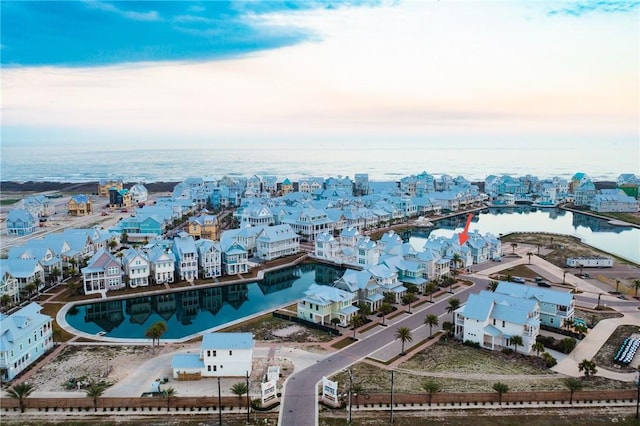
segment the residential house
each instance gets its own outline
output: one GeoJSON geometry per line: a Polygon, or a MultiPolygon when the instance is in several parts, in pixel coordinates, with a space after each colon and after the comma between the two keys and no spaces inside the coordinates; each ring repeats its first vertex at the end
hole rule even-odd
{"type": "Polygon", "coordinates": [[[6,259],[6,272],[17,281],[18,290],[20,294],[20,298],[23,299],[31,295],[44,289],[46,281],[43,267],[40,264],[36,258],[21,258],[19,257],[6,259]],[[33,292],[28,291],[27,286],[30,284],[36,284],[33,292]]]}
{"type": "Polygon", "coordinates": [[[215,240],[219,240],[219,224],[216,215],[201,215],[201,216],[189,218],[188,230],[188,234],[197,239],[201,238],[206,239],[215,240]]]}
{"type": "Polygon", "coordinates": [[[540,321],[540,304],[534,299],[515,297],[500,293],[484,290],[479,293],[470,295],[466,304],[454,312],[455,335],[462,340],[474,342],[487,349],[493,350],[512,347],[511,338],[518,335],[522,338],[522,345],[515,349],[523,353],[529,353],[539,333],[540,321]]]}
{"type": "Polygon", "coordinates": [[[575,188],[573,192],[574,196],[574,204],[577,206],[589,206],[596,194],[596,189],[594,183],[590,181],[588,181],[582,184],[581,184],[575,188]]]}
{"type": "Polygon", "coordinates": [[[359,196],[368,195],[370,192],[370,187],[369,178],[368,174],[364,173],[356,173],[354,177],[354,195],[359,196]]]}
{"type": "Polygon", "coordinates": [[[117,190],[123,190],[123,180],[100,180],[98,184],[98,188],[97,192],[98,196],[103,197],[109,197],[109,191],[113,188],[117,190]]]}
{"type": "Polygon", "coordinates": [[[256,236],[257,255],[259,259],[268,261],[287,256],[293,255],[299,253],[300,249],[300,238],[293,230],[289,224],[283,224],[285,225],[265,226],[261,227],[262,229],[256,236]]]}
{"type": "Polygon", "coordinates": [[[355,296],[355,300],[358,305],[366,305],[372,313],[377,311],[381,305],[384,299],[381,286],[377,282],[370,272],[366,270],[359,271],[357,270],[347,269],[344,273],[342,277],[333,282],[333,286],[337,288],[351,293],[355,296]]]}
{"type": "Polygon", "coordinates": [[[297,317],[304,320],[324,325],[331,325],[331,320],[337,318],[341,326],[346,327],[350,322],[354,314],[359,311],[359,308],[353,305],[356,296],[351,292],[342,290],[338,288],[321,285],[312,284],[305,293],[305,297],[298,301],[297,306],[297,317]]]}
{"type": "Polygon", "coordinates": [[[407,290],[398,279],[398,275],[395,269],[383,264],[379,264],[368,268],[368,270],[381,288],[380,289],[383,295],[387,293],[393,294],[396,303],[400,303],[406,294],[407,290]]]}
{"type": "Polygon", "coordinates": [[[36,231],[38,227],[38,219],[25,209],[13,209],[9,211],[6,219],[7,235],[20,236],[28,235],[36,231]]]}
{"type": "Polygon", "coordinates": [[[219,242],[208,239],[198,239],[195,243],[198,253],[198,259],[200,271],[200,276],[203,278],[211,278],[220,277],[223,271],[222,264],[222,251],[219,242]]]}
{"type": "Polygon", "coordinates": [[[280,191],[282,195],[289,193],[294,191],[294,187],[292,182],[287,178],[285,178],[282,182],[280,186],[280,191]]]}
{"type": "Polygon", "coordinates": [[[340,243],[334,238],[332,234],[325,232],[325,233],[318,235],[314,243],[314,256],[323,259],[333,260],[338,258],[340,249],[340,243]]]}
{"type": "Polygon", "coordinates": [[[372,240],[368,236],[363,238],[358,241],[355,248],[357,256],[357,264],[363,267],[372,266],[377,265],[380,257],[380,250],[376,242],[372,240]]]}
{"type": "Polygon", "coordinates": [[[51,283],[58,283],[62,278],[63,265],[62,260],[54,251],[46,246],[28,244],[24,246],[15,246],[10,249],[8,254],[8,258],[33,259],[37,260],[42,267],[44,271],[45,280],[51,283]]]}
{"type": "Polygon", "coordinates": [[[92,203],[88,195],[80,194],[82,195],[76,195],[71,197],[67,204],[67,208],[69,216],[85,216],[91,214],[92,210],[92,203]]]}
{"type": "Polygon", "coordinates": [[[155,246],[146,254],[149,261],[150,273],[151,281],[156,284],[174,283],[175,263],[175,258],[172,253],[168,252],[160,246],[155,246]]]}
{"type": "Polygon", "coordinates": [[[126,286],[122,276],[121,262],[113,255],[102,248],[92,256],[86,267],[82,268],[81,271],[83,278],[83,287],[86,295],[93,294],[100,294],[105,295],[107,291],[121,289],[126,286]]]}
{"type": "Polygon", "coordinates": [[[0,314],[0,378],[3,383],[9,382],[28,367],[34,363],[53,347],[53,330],[51,317],[41,313],[43,307],[33,302],[10,315],[0,314]]]}
{"type": "Polygon", "coordinates": [[[180,354],[173,357],[171,364],[174,380],[189,379],[203,377],[245,377],[252,374],[252,366],[254,342],[252,333],[210,333],[203,335],[200,354],[180,354]]]}
{"type": "Polygon", "coordinates": [[[594,196],[590,203],[590,210],[598,212],[618,212],[635,213],[639,211],[640,205],[637,199],[627,194],[621,189],[602,189],[594,196]]]}
{"type": "Polygon", "coordinates": [[[563,291],[538,287],[524,286],[523,285],[509,282],[499,282],[495,293],[504,294],[515,297],[526,299],[534,299],[540,304],[540,321],[542,325],[560,329],[566,325],[573,323],[574,313],[574,298],[572,294],[567,291],[563,291]]]}
{"type": "Polygon", "coordinates": [[[183,232],[181,232],[173,241],[172,253],[174,254],[176,261],[176,275],[178,280],[183,281],[192,281],[199,278],[198,254],[194,238],[183,232]]]}
{"type": "Polygon", "coordinates": [[[131,193],[128,189],[119,189],[111,188],[109,191],[109,206],[112,208],[124,208],[131,207],[133,204],[131,193]]]}
{"type": "Polygon", "coordinates": [[[138,205],[146,203],[148,199],[148,192],[147,188],[143,185],[139,183],[132,186],[129,191],[131,198],[132,202],[136,205],[138,205]]]}
{"type": "Polygon", "coordinates": [[[249,269],[248,264],[248,251],[240,244],[233,240],[223,240],[221,243],[222,257],[223,271],[225,275],[233,275],[247,273],[249,269]]]}
{"type": "Polygon", "coordinates": [[[6,294],[10,297],[11,303],[15,304],[20,301],[20,290],[17,279],[10,274],[9,268],[7,259],[0,259],[0,297],[6,294]]]}
{"type": "Polygon", "coordinates": [[[290,225],[296,233],[297,233],[301,236],[302,240],[314,241],[317,236],[318,235],[325,232],[333,232],[333,222],[327,215],[325,211],[316,209],[306,208],[300,210],[296,213],[282,218],[282,223],[290,225]]]}
{"type": "Polygon", "coordinates": [[[625,194],[634,198],[637,199],[639,198],[639,191],[640,179],[634,174],[621,174],[617,180],[617,188],[623,190],[625,194]]]}
{"type": "Polygon", "coordinates": [[[122,264],[124,271],[126,283],[132,288],[149,285],[150,267],[150,263],[145,254],[133,248],[129,248],[123,251],[122,264]]]}
{"type": "Polygon", "coordinates": [[[50,199],[43,195],[35,195],[33,196],[27,197],[22,200],[22,207],[31,213],[34,217],[38,218],[49,217],[55,213],[55,204],[52,203],[50,199]]]}

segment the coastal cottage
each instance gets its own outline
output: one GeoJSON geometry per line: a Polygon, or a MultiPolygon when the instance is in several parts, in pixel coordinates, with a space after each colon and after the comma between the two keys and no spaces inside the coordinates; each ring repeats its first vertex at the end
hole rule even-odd
{"type": "Polygon", "coordinates": [[[25,209],[13,209],[9,211],[6,219],[7,235],[20,236],[28,235],[36,231],[38,227],[38,221],[35,216],[25,209]]]}
{"type": "Polygon", "coordinates": [[[19,288],[17,279],[10,274],[8,266],[8,263],[6,259],[0,259],[0,297],[4,295],[8,295],[12,303],[14,304],[18,303],[20,299],[19,294],[19,288]]]}
{"type": "Polygon", "coordinates": [[[176,274],[179,281],[192,281],[198,279],[199,277],[198,254],[194,239],[184,232],[181,232],[173,241],[172,251],[175,257],[176,263],[176,274]]]}
{"type": "Polygon", "coordinates": [[[212,240],[218,240],[219,236],[219,226],[217,218],[215,215],[201,215],[201,216],[189,218],[188,230],[188,234],[197,239],[202,238],[212,240]]]}
{"type": "Polygon", "coordinates": [[[341,326],[346,327],[350,322],[354,314],[359,311],[359,308],[353,305],[356,296],[351,292],[342,290],[338,288],[321,285],[312,284],[305,293],[305,297],[298,301],[297,306],[297,317],[304,320],[324,325],[331,325],[331,320],[335,318],[338,319],[341,326]]]}
{"type": "Polygon", "coordinates": [[[123,251],[122,263],[127,283],[131,288],[135,288],[139,286],[149,286],[149,278],[150,272],[149,261],[145,255],[133,248],[130,248],[123,251]]]}
{"type": "Polygon", "coordinates": [[[98,196],[103,197],[109,197],[109,191],[113,188],[117,190],[123,190],[123,180],[107,180],[103,179],[98,182],[98,188],[97,192],[98,196]]]}
{"type": "Polygon", "coordinates": [[[69,216],[84,216],[89,215],[92,211],[92,204],[90,198],[86,195],[82,194],[78,195],[72,196],[67,204],[67,208],[69,216]]]}
{"type": "Polygon", "coordinates": [[[207,333],[203,337],[199,354],[180,354],[173,357],[171,364],[171,368],[173,372],[173,378],[178,380],[185,379],[189,380],[204,377],[245,377],[252,374],[252,363],[254,343],[253,335],[249,333],[207,333]]]}
{"type": "Polygon", "coordinates": [[[565,291],[536,287],[525,286],[515,283],[500,281],[495,292],[515,297],[535,300],[539,303],[540,309],[540,320],[541,324],[559,329],[564,327],[567,324],[572,324],[574,316],[574,297],[569,291],[565,291]]]}
{"type": "Polygon", "coordinates": [[[220,245],[217,241],[213,241],[209,239],[200,239],[195,242],[198,253],[198,258],[200,273],[203,278],[211,278],[220,277],[222,274],[222,251],[220,245]]]}
{"type": "Polygon", "coordinates": [[[144,185],[140,184],[136,184],[131,187],[129,191],[131,196],[132,202],[137,205],[144,203],[148,200],[148,191],[144,185]]]}
{"type": "Polygon", "coordinates": [[[0,375],[3,383],[13,380],[19,374],[35,362],[53,347],[53,337],[52,318],[41,313],[42,307],[38,304],[33,302],[8,316],[0,312],[0,375]]]}
{"type": "Polygon", "coordinates": [[[87,266],[81,269],[83,280],[83,287],[86,295],[93,294],[99,294],[106,295],[106,291],[120,289],[126,287],[122,275],[121,263],[115,256],[103,249],[101,249],[89,260],[87,266]]]}
{"type": "Polygon", "coordinates": [[[300,244],[299,243],[300,238],[293,230],[289,224],[268,226],[261,227],[262,229],[257,235],[256,241],[257,251],[257,255],[259,259],[267,261],[273,260],[282,257],[293,255],[299,253],[300,244]]]}
{"type": "Polygon", "coordinates": [[[147,252],[147,257],[149,261],[151,279],[153,283],[157,284],[174,283],[175,259],[172,253],[168,252],[160,246],[155,246],[147,252]]]}

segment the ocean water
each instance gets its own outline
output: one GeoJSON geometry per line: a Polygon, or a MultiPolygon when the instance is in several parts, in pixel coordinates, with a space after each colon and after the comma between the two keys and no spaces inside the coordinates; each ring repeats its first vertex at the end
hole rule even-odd
{"type": "Polygon", "coordinates": [[[129,182],[180,181],[189,176],[210,176],[219,178],[225,175],[274,175],[281,179],[287,177],[293,180],[303,177],[318,176],[327,177],[348,176],[352,178],[357,173],[368,173],[370,181],[396,181],[405,176],[425,171],[437,176],[443,174],[462,176],[473,181],[484,180],[488,174],[510,174],[514,176],[529,174],[543,178],[557,176],[568,179],[576,172],[585,172],[594,180],[615,180],[622,173],[640,173],[640,161],[637,148],[630,150],[595,148],[574,149],[531,147],[526,149],[484,148],[480,146],[466,149],[446,148],[382,148],[369,149],[366,145],[308,149],[300,148],[285,149],[281,148],[250,149],[246,148],[210,148],[140,149],[133,147],[126,149],[100,150],[90,146],[78,147],[48,146],[33,147],[3,146],[1,153],[0,172],[2,181],[45,181],[80,182],[111,178],[119,178],[129,182]]]}

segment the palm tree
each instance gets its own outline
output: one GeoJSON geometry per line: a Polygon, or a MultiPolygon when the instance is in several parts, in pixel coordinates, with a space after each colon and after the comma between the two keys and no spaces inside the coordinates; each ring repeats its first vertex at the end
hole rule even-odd
{"type": "Polygon", "coordinates": [[[408,313],[411,313],[411,303],[412,303],[417,300],[417,296],[413,293],[407,293],[403,298],[403,302],[407,304],[408,306],[408,313]]]}
{"type": "Polygon", "coordinates": [[[574,392],[582,389],[583,385],[581,381],[577,379],[573,378],[568,378],[564,380],[564,384],[568,389],[570,392],[570,404],[572,404],[573,396],[574,392]]]}
{"type": "Polygon", "coordinates": [[[167,328],[166,323],[162,322],[163,321],[158,321],[150,326],[145,332],[145,337],[152,339],[152,346],[155,346],[156,339],[159,347],[159,341],[162,335],[166,332],[167,328]]]}
{"type": "Polygon", "coordinates": [[[597,372],[596,363],[591,360],[584,359],[578,364],[578,368],[580,372],[584,372],[584,376],[587,378],[596,374],[597,372]]]}
{"type": "Polygon", "coordinates": [[[449,280],[449,293],[453,294],[452,288],[453,284],[457,282],[457,279],[456,279],[459,274],[460,273],[456,270],[452,270],[454,271],[451,271],[451,275],[453,275],[453,278],[450,277],[449,280]]]}
{"type": "Polygon", "coordinates": [[[532,345],[532,349],[533,349],[539,357],[540,353],[541,352],[545,350],[543,349],[545,349],[543,344],[539,342],[537,342],[532,345]]]}
{"type": "Polygon", "coordinates": [[[384,295],[384,302],[391,304],[397,303],[396,302],[395,296],[393,293],[389,292],[385,292],[384,295]]]}
{"type": "Polygon", "coordinates": [[[97,411],[98,400],[103,394],[106,388],[104,384],[92,382],[85,390],[88,397],[93,399],[94,411],[97,411]]]}
{"type": "Polygon", "coordinates": [[[51,272],[52,278],[52,282],[53,284],[53,279],[55,279],[55,283],[59,283],[60,281],[60,275],[61,273],[59,268],[58,267],[54,267],[51,272]]]}
{"type": "Polygon", "coordinates": [[[494,391],[496,391],[498,394],[499,401],[499,405],[501,405],[502,397],[503,394],[508,392],[509,390],[509,386],[501,382],[495,382],[492,387],[494,391]]]}
{"type": "Polygon", "coordinates": [[[36,283],[35,282],[31,282],[27,284],[26,284],[24,288],[24,289],[27,294],[29,299],[31,299],[32,296],[35,291],[36,291],[37,287],[36,283]]]}
{"type": "Polygon", "coordinates": [[[528,259],[528,263],[530,266],[531,262],[531,258],[533,255],[533,253],[531,252],[527,252],[528,259]]]}
{"type": "Polygon", "coordinates": [[[430,302],[433,303],[433,294],[437,289],[437,283],[433,280],[426,285],[425,291],[430,294],[430,302]]]}
{"type": "Polygon", "coordinates": [[[113,252],[113,249],[119,244],[113,239],[111,239],[108,243],[107,245],[111,252],[113,252]]]}
{"type": "Polygon", "coordinates": [[[633,281],[633,285],[635,289],[635,293],[634,297],[637,298],[638,298],[638,291],[640,288],[640,279],[637,279],[633,281]]]}
{"type": "Polygon", "coordinates": [[[18,399],[21,411],[23,414],[25,410],[25,400],[35,389],[35,385],[24,382],[15,385],[7,390],[8,395],[13,398],[18,399]]]}
{"type": "Polygon", "coordinates": [[[167,411],[171,410],[170,409],[170,403],[172,399],[172,398],[176,396],[178,392],[172,387],[170,387],[162,391],[162,395],[167,401],[167,411]]]}
{"type": "Polygon", "coordinates": [[[235,395],[237,395],[239,400],[239,407],[241,406],[242,398],[242,396],[248,392],[248,390],[247,385],[243,382],[239,382],[234,384],[231,388],[231,392],[235,395]]]}
{"type": "Polygon", "coordinates": [[[488,285],[488,289],[493,292],[495,292],[499,284],[499,282],[497,281],[491,280],[488,285]]]}
{"type": "Polygon", "coordinates": [[[515,250],[518,246],[518,244],[514,242],[512,244],[511,242],[512,252],[515,253],[515,250]]]}
{"type": "Polygon", "coordinates": [[[576,331],[579,335],[581,340],[588,330],[585,324],[580,323],[582,324],[578,324],[574,325],[575,332],[576,331]]]}
{"type": "Polygon", "coordinates": [[[353,340],[357,339],[356,338],[356,329],[362,325],[363,325],[365,321],[363,316],[356,314],[351,317],[351,318],[350,322],[353,328],[353,340]]]}
{"type": "Polygon", "coordinates": [[[408,342],[412,342],[413,338],[411,330],[407,327],[402,326],[404,327],[400,327],[396,330],[395,337],[395,338],[400,340],[402,344],[402,349],[400,355],[405,355],[404,349],[405,347],[405,343],[408,342]]]}
{"type": "Polygon", "coordinates": [[[0,305],[3,307],[7,307],[11,304],[12,300],[11,296],[9,294],[5,293],[0,296],[0,305]]]}
{"type": "Polygon", "coordinates": [[[370,315],[371,313],[371,309],[369,305],[365,303],[360,303],[358,304],[359,312],[363,317],[366,317],[370,315]]]}
{"type": "Polygon", "coordinates": [[[334,327],[337,331],[337,325],[340,324],[341,320],[338,318],[332,318],[330,322],[334,327]]]}
{"type": "Polygon", "coordinates": [[[432,327],[434,326],[438,326],[439,324],[439,319],[437,315],[433,314],[429,314],[425,317],[424,322],[424,324],[428,326],[429,326],[430,333],[429,337],[432,337],[432,327]]]}
{"type": "Polygon", "coordinates": [[[449,300],[447,308],[447,313],[451,313],[452,315],[452,321],[455,323],[453,316],[455,311],[460,308],[460,300],[457,298],[453,298],[449,300]]]}
{"type": "Polygon", "coordinates": [[[385,316],[393,311],[393,308],[389,303],[383,302],[380,307],[379,309],[382,314],[382,323],[384,326],[385,322],[385,316]]]}
{"type": "Polygon", "coordinates": [[[514,335],[509,339],[511,344],[514,346],[514,352],[517,352],[517,347],[519,346],[523,346],[523,341],[522,337],[518,335],[514,335]]]}
{"type": "Polygon", "coordinates": [[[455,253],[452,257],[453,264],[455,269],[461,262],[462,264],[462,257],[457,253],[455,253]]]}
{"type": "Polygon", "coordinates": [[[453,335],[453,333],[455,326],[452,322],[446,321],[442,323],[442,328],[445,332],[446,330],[446,335],[453,335]]]}
{"type": "Polygon", "coordinates": [[[441,390],[441,388],[440,384],[434,381],[430,380],[429,380],[422,383],[422,389],[426,391],[427,393],[429,406],[431,406],[432,398],[433,395],[441,390]]]}

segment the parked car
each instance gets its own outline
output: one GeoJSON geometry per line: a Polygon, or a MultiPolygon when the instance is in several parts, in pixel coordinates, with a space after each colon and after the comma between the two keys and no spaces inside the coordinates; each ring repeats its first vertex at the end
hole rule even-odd
{"type": "Polygon", "coordinates": [[[513,277],[512,280],[513,282],[518,283],[526,283],[526,280],[524,278],[520,277],[513,277]]]}
{"type": "Polygon", "coordinates": [[[536,276],[535,278],[535,282],[537,283],[543,281],[543,278],[539,276],[536,276]]]}
{"type": "Polygon", "coordinates": [[[106,216],[110,213],[107,212],[104,212],[104,210],[101,214],[101,216],[106,216]]]}
{"type": "Polygon", "coordinates": [[[551,286],[550,284],[545,281],[541,281],[536,284],[541,287],[550,288],[551,286]]]}

